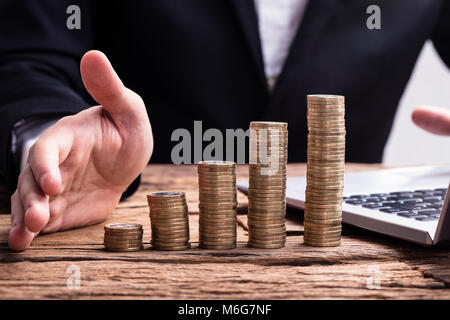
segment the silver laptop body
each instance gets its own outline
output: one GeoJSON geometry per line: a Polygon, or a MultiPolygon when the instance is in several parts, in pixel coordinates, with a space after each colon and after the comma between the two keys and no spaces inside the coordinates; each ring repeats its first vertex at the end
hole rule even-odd
{"type": "MultiPolygon", "coordinates": [[[[445,191],[449,188],[450,174],[450,165],[425,166],[351,173],[345,175],[344,184],[343,222],[369,230],[429,246],[435,245],[450,240],[450,194],[445,191]]],[[[286,200],[289,206],[304,209],[306,181],[305,177],[287,178],[286,200]]],[[[238,182],[238,189],[246,194],[248,188],[248,181],[238,182]]]]}

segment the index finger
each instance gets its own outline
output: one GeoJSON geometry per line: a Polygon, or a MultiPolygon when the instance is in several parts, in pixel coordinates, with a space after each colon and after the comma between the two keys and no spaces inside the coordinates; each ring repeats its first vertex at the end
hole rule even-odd
{"type": "Polygon", "coordinates": [[[61,185],[61,176],[59,168],[59,164],[63,162],[67,157],[70,151],[72,145],[73,137],[72,133],[55,125],[45,132],[35,143],[30,150],[28,158],[28,162],[35,178],[37,182],[45,194],[50,195],[54,195],[58,193],[61,185]]]}
{"type": "Polygon", "coordinates": [[[412,119],[415,124],[419,127],[433,134],[445,136],[450,136],[450,110],[438,107],[430,106],[422,106],[415,109],[412,114],[412,119]]]}

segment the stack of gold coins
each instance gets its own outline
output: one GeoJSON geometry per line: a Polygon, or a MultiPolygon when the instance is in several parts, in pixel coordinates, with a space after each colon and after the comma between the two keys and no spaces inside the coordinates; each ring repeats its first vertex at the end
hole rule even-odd
{"type": "Polygon", "coordinates": [[[249,182],[248,199],[249,203],[248,216],[249,239],[248,244],[249,247],[268,249],[281,248],[285,246],[286,238],[285,218],[286,208],[285,196],[286,182],[287,146],[288,140],[287,123],[283,122],[250,122],[250,147],[249,182]]]}
{"type": "Polygon", "coordinates": [[[345,150],[345,100],[344,96],[326,95],[309,95],[307,99],[308,107],[307,116],[308,122],[307,179],[304,230],[304,243],[313,246],[340,246],[342,215],[342,201],[344,182],[345,150]]]}
{"type": "Polygon", "coordinates": [[[105,233],[104,236],[104,245],[106,250],[111,251],[125,252],[136,251],[140,251],[143,247],[142,243],[143,229],[142,225],[138,224],[128,224],[116,223],[114,224],[108,224],[104,226],[105,233]]]}
{"type": "Polygon", "coordinates": [[[147,198],[150,211],[150,216],[152,232],[152,239],[151,243],[154,249],[161,250],[175,251],[176,250],[184,250],[190,248],[189,239],[189,228],[188,209],[184,192],[157,192],[148,195],[147,198]]]}
{"type": "Polygon", "coordinates": [[[237,240],[236,228],[237,218],[237,200],[235,163],[224,161],[203,161],[198,163],[199,201],[199,248],[225,250],[235,248],[237,240]]]}

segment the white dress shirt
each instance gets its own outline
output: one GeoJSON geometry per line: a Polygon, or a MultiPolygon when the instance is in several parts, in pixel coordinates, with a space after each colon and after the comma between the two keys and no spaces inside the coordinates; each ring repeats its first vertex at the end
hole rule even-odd
{"type": "Polygon", "coordinates": [[[258,17],[258,21],[260,37],[264,62],[265,74],[267,79],[269,90],[274,88],[277,78],[281,73],[286,59],[289,53],[290,48],[298,29],[309,0],[254,0],[256,12],[258,17]]]}
{"type": "Polygon", "coordinates": [[[14,160],[20,171],[22,171],[27,163],[29,150],[42,133],[51,126],[57,122],[60,117],[50,116],[33,116],[16,122],[12,131],[12,139],[11,148],[14,160]]]}

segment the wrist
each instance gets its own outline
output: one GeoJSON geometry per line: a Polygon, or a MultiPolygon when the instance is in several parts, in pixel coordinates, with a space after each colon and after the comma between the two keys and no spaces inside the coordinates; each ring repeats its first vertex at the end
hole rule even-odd
{"type": "Polygon", "coordinates": [[[14,125],[12,132],[11,150],[12,152],[14,161],[16,166],[21,173],[27,162],[29,150],[35,142],[41,136],[43,132],[57,122],[60,117],[51,116],[47,117],[43,116],[33,116],[22,120],[21,120],[14,125]]]}

